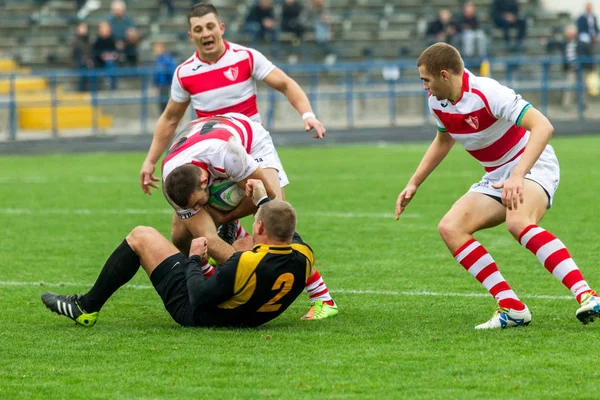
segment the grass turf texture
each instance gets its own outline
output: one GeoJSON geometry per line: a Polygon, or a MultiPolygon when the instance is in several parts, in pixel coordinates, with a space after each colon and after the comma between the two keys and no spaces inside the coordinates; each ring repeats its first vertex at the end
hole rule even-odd
{"type": "MultiPolygon", "coordinates": [[[[426,144],[383,147],[342,147],[279,149],[292,184],[286,192],[299,214],[299,231],[315,250],[319,268],[340,307],[339,317],[315,323],[298,320],[309,307],[306,293],[278,319],[261,328],[247,330],[183,329],[171,320],[142,270],[106,304],[95,327],[86,330],[46,310],[39,297],[46,290],[67,294],[86,292],[108,256],[134,225],[151,225],[168,235],[171,215],[159,191],[146,197],[138,187],[138,173],[144,154],[100,154],[0,157],[0,244],[0,348],[0,398],[170,398],[454,398],[591,398],[598,389],[598,342],[600,323],[583,326],[574,317],[576,302],[565,298],[571,294],[542,267],[534,256],[517,244],[502,226],[476,235],[498,262],[501,272],[533,313],[532,325],[524,329],[476,332],[473,327],[491,317],[495,304],[478,283],[454,261],[437,235],[436,224],[454,201],[482,176],[482,169],[458,146],[424,185],[400,222],[393,221],[394,201],[426,149],[426,144]],[[421,292],[478,294],[472,297],[427,295],[421,292]]],[[[600,270],[596,267],[600,236],[596,223],[598,183],[597,155],[600,137],[552,140],[562,165],[562,179],[553,208],[540,224],[563,240],[593,287],[600,288],[600,270]]]]}

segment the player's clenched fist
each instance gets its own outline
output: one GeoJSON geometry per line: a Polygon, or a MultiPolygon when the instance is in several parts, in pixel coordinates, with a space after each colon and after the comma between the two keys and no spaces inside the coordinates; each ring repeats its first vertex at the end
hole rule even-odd
{"type": "Polygon", "coordinates": [[[405,188],[399,195],[396,203],[395,214],[395,220],[399,220],[400,216],[403,212],[416,193],[418,186],[409,183],[405,188]]]}
{"type": "Polygon", "coordinates": [[[262,181],[257,179],[248,179],[246,183],[246,196],[251,197],[253,200],[254,204],[257,204],[259,200],[267,196],[266,190],[262,181]]]}
{"type": "Polygon", "coordinates": [[[207,239],[204,237],[194,238],[191,244],[190,251],[190,256],[195,255],[199,256],[201,258],[202,262],[206,262],[208,259],[208,246],[207,239]]]}

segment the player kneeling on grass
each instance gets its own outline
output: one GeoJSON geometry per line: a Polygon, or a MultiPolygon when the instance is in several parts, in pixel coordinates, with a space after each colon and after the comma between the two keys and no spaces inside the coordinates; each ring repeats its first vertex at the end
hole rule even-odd
{"type": "MultiPolygon", "coordinates": [[[[270,198],[283,200],[283,187],[289,183],[269,133],[259,124],[240,114],[229,113],[200,118],[187,124],[185,128],[176,134],[162,163],[163,193],[175,211],[172,228],[172,241],[183,254],[188,255],[192,238],[205,237],[209,245],[209,255],[220,264],[225,263],[235,251],[252,249],[252,243],[243,239],[246,234],[237,219],[253,214],[257,208],[247,196],[232,210],[225,212],[216,209],[209,204],[211,183],[224,179],[236,182],[243,189],[248,179],[257,179],[262,181],[270,198]],[[216,225],[226,226],[232,221],[234,229],[222,229],[218,233],[216,225]]],[[[337,315],[338,311],[319,272],[315,270],[306,283],[306,290],[311,300],[311,308],[301,319],[318,320],[337,315]]],[[[205,276],[210,277],[214,271],[213,266],[206,262],[201,267],[205,276]]]]}
{"type": "Polygon", "coordinates": [[[268,199],[263,183],[258,180],[248,180],[246,193],[259,208],[254,218],[252,238],[254,242],[253,250],[236,253],[209,278],[205,278],[200,267],[208,256],[207,240],[202,237],[193,240],[189,259],[179,252],[175,246],[153,228],[136,226],[107,261],[92,289],[84,295],[64,296],[46,292],[42,296],[43,303],[52,311],[68,317],[83,326],[93,326],[103,305],[116,291],[134,277],[141,264],[174,321],[183,326],[214,327],[254,327],[265,323],[275,318],[285,311],[303,290],[307,280],[314,271],[314,255],[311,249],[296,232],[296,214],[291,205],[283,201],[268,199]]]}
{"type": "Polygon", "coordinates": [[[527,325],[531,320],[531,313],[503,278],[490,254],[472,235],[476,232],[506,222],[507,229],[520,244],[535,254],[544,267],[571,291],[580,305],[575,315],[584,325],[600,315],[600,299],[587,283],[563,243],[552,234],[537,225],[551,205],[559,180],[560,168],[552,147],[547,144],[554,130],[548,119],[512,90],[489,78],[477,77],[466,70],[459,52],[453,47],[444,43],[437,43],[424,50],[417,62],[424,88],[429,92],[429,107],[437,122],[437,136],[427,151],[416,171],[398,197],[396,207],[396,220],[414,197],[418,188],[446,156],[457,140],[484,166],[486,172],[481,181],[473,185],[469,191],[455,203],[439,224],[438,230],[447,247],[461,265],[484,286],[497,301],[499,308],[489,321],[476,326],[476,329],[504,328],[527,325]]]}

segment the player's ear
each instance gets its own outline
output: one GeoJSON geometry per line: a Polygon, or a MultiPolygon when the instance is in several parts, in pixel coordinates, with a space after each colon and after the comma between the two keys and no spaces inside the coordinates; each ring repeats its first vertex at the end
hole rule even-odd
{"type": "Polygon", "coordinates": [[[449,80],[450,76],[449,72],[445,70],[444,70],[440,71],[440,73],[441,79],[446,81],[449,80]]]}
{"type": "Polygon", "coordinates": [[[207,175],[201,173],[200,178],[200,182],[201,186],[208,186],[209,180],[207,175]]]}
{"type": "Polygon", "coordinates": [[[265,234],[265,230],[264,225],[262,220],[258,220],[257,223],[256,227],[257,231],[256,233],[260,235],[264,235],[265,234]]]}

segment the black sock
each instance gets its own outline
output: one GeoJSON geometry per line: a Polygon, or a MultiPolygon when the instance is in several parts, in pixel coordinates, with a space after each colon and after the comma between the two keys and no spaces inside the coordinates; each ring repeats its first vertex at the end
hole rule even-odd
{"type": "Polygon", "coordinates": [[[79,302],[82,308],[87,312],[94,312],[99,311],[114,292],[133,278],[140,267],[140,260],[137,254],[131,248],[125,239],[111,255],[106,262],[95,283],[90,291],[79,298],[79,302]]]}

